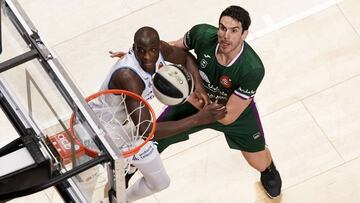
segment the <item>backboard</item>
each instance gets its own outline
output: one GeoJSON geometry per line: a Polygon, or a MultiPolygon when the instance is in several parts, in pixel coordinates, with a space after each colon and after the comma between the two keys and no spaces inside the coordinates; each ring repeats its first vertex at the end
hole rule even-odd
{"type": "Polygon", "coordinates": [[[2,31],[1,26],[2,28],[1,23],[2,22],[1,19],[2,14],[0,14],[0,55],[2,51],[2,31]]]}
{"type": "MultiPolygon", "coordinates": [[[[7,119],[14,127],[18,134],[0,135],[0,141],[5,139],[27,136],[25,132],[30,129],[33,133],[32,137],[37,143],[42,152],[51,160],[51,178],[49,183],[65,183],[56,185],[65,202],[71,200],[75,202],[92,202],[101,200],[104,195],[104,186],[109,176],[111,185],[117,196],[117,202],[124,202],[123,190],[124,192],[123,180],[115,180],[111,171],[118,165],[121,169],[122,158],[119,151],[111,140],[107,137],[102,125],[86,103],[83,96],[54,54],[43,41],[38,32],[17,1],[13,0],[1,0],[1,19],[2,51],[0,57],[0,96],[4,101],[1,106],[6,116],[0,116],[7,119]],[[81,121],[82,125],[78,127],[74,126],[77,134],[83,142],[93,145],[103,155],[95,158],[85,155],[71,137],[68,132],[70,115],[74,112],[81,121]],[[99,162],[109,167],[109,174],[99,162]]],[[[31,192],[37,189],[31,187],[31,192]]]]}

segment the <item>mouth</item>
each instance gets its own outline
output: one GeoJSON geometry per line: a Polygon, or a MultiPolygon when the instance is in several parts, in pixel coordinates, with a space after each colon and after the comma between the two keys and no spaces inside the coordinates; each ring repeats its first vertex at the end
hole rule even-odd
{"type": "Polygon", "coordinates": [[[149,68],[155,66],[155,64],[153,63],[144,63],[143,65],[149,68]]]}
{"type": "Polygon", "coordinates": [[[147,69],[148,71],[152,70],[155,66],[155,64],[153,63],[143,63],[143,67],[147,69]]]}
{"type": "Polygon", "coordinates": [[[230,46],[230,43],[225,41],[221,41],[220,43],[220,47],[224,49],[230,46]]]}

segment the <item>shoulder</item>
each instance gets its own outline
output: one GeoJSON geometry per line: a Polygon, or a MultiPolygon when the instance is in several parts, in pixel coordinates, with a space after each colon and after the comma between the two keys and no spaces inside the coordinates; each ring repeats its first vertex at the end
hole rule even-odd
{"type": "Polygon", "coordinates": [[[126,80],[130,81],[135,79],[140,78],[139,76],[133,68],[129,67],[122,67],[113,72],[111,80],[126,80]]]}
{"type": "Polygon", "coordinates": [[[185,37],[187,38],[190,37],[197,37],[202,36],[200,37],[211,35],[216,35],[218,29],[215,27],[211,25],[207,24],[198,24],[194,26],[186,33],[185,37]]]}
{"type": "Polygon", "coordinates": [[[141,78],[140,77],[133,69],[125,67],[121,67],[123,68],[118,69],[112,73],[109,83],[109,88],[116,89],[123,89],[132,91],[133,89],[133,87],[140,86],[141,86],[142,82],[141,78]]]}
{"type": "Polygon", "coordinates": [[[111,79],[113,80],[117,78],[124,78],[122,79],[138,77],[140,76],[137,73],[139,69],[139,65],[133,52],[131,48],[126,55],[122,58],[117,61],[114,65],[111,72],[111,79]]]}
{"type": "Polygon", "coordinates": [[[196,25],[195,25],[188,31],[193,32],[213,32],[215,31],[216,33],[217,29],[215,26],[208,24],[198,24],[196,25]]]}
{"type": "Polygon", "coordinates": [[[130,50],[125,56],[117,61],[114,65],[111,72],[113,73],[111,74],[115,74],[115,72],[129,72],[129,70],[131,70],[135,72],[138,72],[139,67],[139,63],[138,63],[136,58],[132,50],[130,50]]]}
{"type": "Polygon", "coordinates": [[[260,72],[264,70],[264,66],[261,59],[258,55],[247,42],[244,42],[244,50],[243,57],[244,57],[247,64],[248,65],[254,69],[256,69],[260,72]]]}
{"type": "Polygon", "coordinates": [[[190,33],[191,31],[194,32],[200,32],[198,31],[205,32],[213,32],[218,29],[214,26],[207,24],[198,24],[194,26],[190,29],[190,33]]]}
{"type": "Polygon", "coordinates": [[[189,48],[195,48],[197,45],[209,42],[212,42],[213,40],[217,40],[217,33],[218,29],[215,27],[211,25],[207,24],[200,24],[193,26],[185,35],[184,40],[184,44],[189,48]]]}

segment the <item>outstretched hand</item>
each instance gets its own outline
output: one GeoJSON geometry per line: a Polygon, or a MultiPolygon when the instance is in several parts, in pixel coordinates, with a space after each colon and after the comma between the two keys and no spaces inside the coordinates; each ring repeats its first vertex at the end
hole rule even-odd
{"type": "Polygon", "coordinates": [[[201,104],[202,102],[203,104],[203,106],[210,104],[211,102],[209,97],[203,86],[202,81],[200,84],[195,87],[194,93],[197,98],[201,104]]]}
{"type": "Polygon", "coordinates": [[[120,51],[115,52],[113,51],[109,51],[110,57],[113,58],[117,57],[121,59],[126,55],[126,52],[120,51]]]}
{"type": "Polygon", "coordinates": [[[227,111],[226,107],[222,105],[217,103],[218,102],[214,102],[204,106],[196,115],[199,123],[201,125],[212,123],[225,117],[227,113],[227,111]]]}
{"type": "Polygon", "coordinates": [[[190,95],[187,99],[188,102],[190,103],[199,110],[203,108],[206,105],[210,104],[211,102],[208,96],[208,95],[202,85],[198,86],[197,86],[193,92],[190,95]]]}

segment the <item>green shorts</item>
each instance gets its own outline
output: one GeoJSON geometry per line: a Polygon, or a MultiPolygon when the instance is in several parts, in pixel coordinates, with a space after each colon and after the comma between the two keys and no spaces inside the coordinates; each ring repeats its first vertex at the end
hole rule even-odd
{"type": "MultiPolygon", "coordinates": [[[[218,122],[213,123],[192,128],[186,131],[163,139],[157,140],[158,144],[157,148],[160,153],[166,148],[172,144],[179,142],[184,141],[189,139],[189,134],[199,131],[203,129],[210,128],[224,133],[227,143],[230,148],[248,152],[256,152],[261,151],[265,149],[265,140],[264,135],[258,113],[254,102],[251,103],[244,111],[241,115],[236,121],[229,125],[224,125],[218,122]]],[[[186,103],[181,105],[175,106],[171,106],[167,107],[157,120],[158,122],[165,121],[170,121],[179,120],[187,117],[199,111],[189,103],[186,103]]]]}

